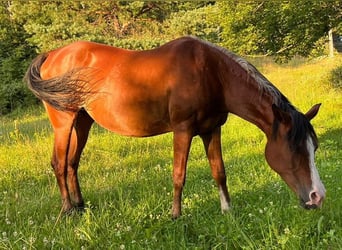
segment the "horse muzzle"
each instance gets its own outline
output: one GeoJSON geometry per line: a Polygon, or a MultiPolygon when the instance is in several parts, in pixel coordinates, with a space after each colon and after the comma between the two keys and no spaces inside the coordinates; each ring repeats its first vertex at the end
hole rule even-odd
{"type": "Polygon", "coordinates": [[[307,200],[301,199],[301,205],[306,209],[314,209],[321,208],[323,203],[323,201],[325,198],[325,189],[321,190],[321,191],[314,189],[309,194],[309,200],[307,200]]]}

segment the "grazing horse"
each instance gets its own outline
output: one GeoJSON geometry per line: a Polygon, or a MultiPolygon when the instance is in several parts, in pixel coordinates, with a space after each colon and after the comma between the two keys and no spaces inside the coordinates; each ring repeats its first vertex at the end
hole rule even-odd
{"type": "Polygon", "coordinates": [[[77,174],[81,153],[86,143],[89,131],[94,121],[103,127],[121,135],[140,137],[152,136],[173,131],[173,184],[174,188],[172,214],[174,218],[180,216],[182,190],[185,183],[187,161],[192,138],[197,135],[202,138],[213,176],[218,186],[222,211],[227,211],[231,203],[226,183],[226,177],[221,148],[221,127],[226,121],[228,113],[232,113],[254,124],[264,132],[267,138],[265,157],[272,169],[276,171],[298,196],[304,208],[319,208],[325,196],[325,189],[321,181],[314,162],[314,154],[318,144],[316,135],[310,121],[318,112],[320,104],[315,105],[305,114],[299,112],[277,88],[273,85],[254,67],[250,63],[225,49],[193,37],[182,37],[152,50],[140,51],[133,51],[90,42],[76,42],[69,45],[40,55],[34,59],[25,76],[28,86],[35,95],[43,101],[54,131],[54,145],[51,163],[59,186],[64,212],[84,207],[77,174]]]}

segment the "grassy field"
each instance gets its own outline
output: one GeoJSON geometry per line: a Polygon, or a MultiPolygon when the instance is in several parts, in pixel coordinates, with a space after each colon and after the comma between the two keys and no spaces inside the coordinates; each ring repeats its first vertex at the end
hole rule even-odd
{"type": "Polygon", "coordinates": [[[0,118],[0,249],[283,249],[342,249],[342,167],[342,111],[342,94],[329,85],[328,72],[342,62],[342,58],[316,60],[296,66],[279,66],[271,63],[258,65],[262,72],[302,111],[306,111],[314,104],[322,102],[321,110],[313,122],[320,141],[320,147],[317,152],[316,163],[327,190],[327,197],[322,210],[307,211],[299,207],[297,199],[281,179],[266,164],[263,153],[266,141],[264,135],[254,126],[234,116],[230,116],[223,129],[223,150],[233,208],[230,213],[221,215],[218,192],[212,179],[201,141],[197,137],[193,142],[188,167],[188,175],[183,197],[183,216],[177,220],[171,220],[170,213],[172,194],[172,135],[168,134],[156,137],[140,139],[121,137],[94,126],[81,160],[80,179],[87,207],[83,215],[60,216],[60,195],[50,164],[53,135],[44,110],[38,107],[0,118]]]}

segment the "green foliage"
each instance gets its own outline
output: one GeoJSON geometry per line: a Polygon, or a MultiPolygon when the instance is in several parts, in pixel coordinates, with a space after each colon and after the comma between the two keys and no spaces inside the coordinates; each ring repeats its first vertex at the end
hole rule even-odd
{"type": "Polygon", "coordinates": [[[339,66],[335,68],[336,69],[331,70],[330,75],[330,79],[329,79],[333,87],[337,88],[338,89],[342,90],[342,65],[339,66]]]}
{"type": "Polygon", "coordinates": [[[29,36],[26,41],[38,48],[40,52],[48,51],[79,39],[90,40],[96,40],[101,37],[101,33],[104,29],[102,22],[96,26],[94,24],[96,17],[96,12],[89,11],[89,7],[93,5],[93,2],[86,4],[82,2],[74,1],[53,1],[42,4],[41,2],[30,1],[28,2],[15,2],[10,6],[10,10],[14,19],[21,23],[29,36]]]}
{"type": "Polygon", "coordinates": [[[212,42],[218,42],[221,29],[217,24],[218,23],[213,22],[212,16],[217,14],[217,9],[214,5],[209,5],[204,7],[196,9],[191,10],[187,10],[176,12],[171,14],[169,19],[164,22],[165,26],[166,26],[165,33],[172,35],[176,37],[187,35],[193,35],[212,42]]]}
{"type": "Polygon", "coordinates": [[[22,79],[25,73],[28,64],[35,54],[33,47],[26,42],[27,35],[22,26],[12,20],[9,15],[5,1],[0,3],[0,4],[0,49],[0,80],[1,78],[0,87],[0,115],[7,113],[17,108],[32,104],[35,100],[32,95],[27,89],[22,82],[22,79]]]}
{"type": "Polygon", "coordinates": [[[29,35],[28,41],[39,48],[39,51],[47,51],[66,44],[76,40],[86,40],[106,43],[108,44],[119,45],[123,44],[125,48],[130,48],[145,49],[143,40],[150,40],[146,44],[149,49],[152,43],[158,45],[163,36],[163,21],[170,15],[172,11],[182,10],[186,6],[190,9],[192,5],[179,4],[178,8],[172,4],[160,2],[150,2],[136,1],[132,2],[118,1],[71,1],[66,0],[62,1],[51,1],[43,5],[39,2],[21,2],[13,3],[10,7],[11,12],[14,19],[23,24],[25,30],[29,35]],[[141,41],[135,43],[136,39],[141,41]],[[152,42],[155,38],[156,42],[152,42]]]}
{"type": "Polygon", "coordinates": [[[259,54],[274,55],[282,60],[291,58],[296,55],[308,56],[322,37],[327,37],[328,30],[332,28],[337,28],[341,26],[341,21],[342,5],[340,1],[326,1],[307,0],[303,1],[254,1],[250,2],[240,1],[233,1],[219,2],[221,13],[218,21],[222,20],[223,29],[221,39],[221,44],[235,51],[240,54],[259,54]]]}
{"type": "Polygon", "coordinates": [[[217,23],[221,23],[223,29],[220,36],[221,40],[221,45],[228,48],[233,51],[237,53],[245,55],[250,54],[254,54],[258,49],[257,43],[261,36],[252,21],[253,15],[254,15],[253,10],[255,9],[257,2],[248,3],[248,4],[232,1],[228,1],[226,2],[221,2],[217,3],[219,11],[218,15],[216,16],[217,20],[217,23]]]}

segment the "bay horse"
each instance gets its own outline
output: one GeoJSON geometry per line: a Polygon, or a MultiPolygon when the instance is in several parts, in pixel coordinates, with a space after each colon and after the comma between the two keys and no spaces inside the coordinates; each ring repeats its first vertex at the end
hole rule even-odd
{"type": "Polygon", "coordinates": [[[29,88],[44,104],[54,131],[54,146],[51,164],[53,168],[61,194],[63,211],[68,212],[74,209],[82,209],[84,205],[77,174],[81,153],[86,143],[89,131],[94,121],[103,127],[120,135],[144,137],[173,132],[173,148],[174,152],[173,167],[173,196],[172,215],[174,219],[181,215],[181,198],[186,175],[186,167],[192,138],[197,135],[201,137],[211,169],[212,175],[218,187],[222,212],[229,210],[230,202],[221,147],[221,126],[226,122],[228,113],[232,113],[254,124],[264,132],[267,138],[265,153],[266,160],[273,170],[278,173],[299,198],[302,206],[308,209],[320,207],[325,196],[325,191],[314,162],[314,154],[318,144],[317,136],[309,121],[319,112],[320,104],[316,104],[305,114],[298,111],[279,90],[248,62],[226,49],[194,37],[181,37],[152,50],[140,51],[128,50],[90,42],[80,41],[37,56],[29,67],[25,76],[29,88]]]}

